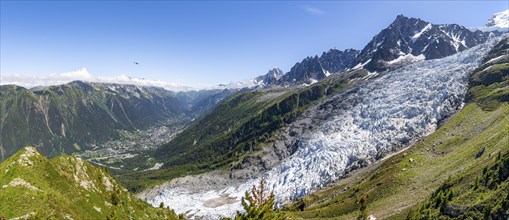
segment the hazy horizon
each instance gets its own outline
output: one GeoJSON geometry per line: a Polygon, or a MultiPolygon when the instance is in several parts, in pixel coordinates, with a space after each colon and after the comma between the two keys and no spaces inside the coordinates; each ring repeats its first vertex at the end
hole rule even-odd
{"type": "Polygon", "coordinates": [[[25,87],[58,84],[74,80],[127,83],[143,78],[162,87],[171,88],[197,87],[203,88],[225,83],[244,81],[266,73],[270,68],[279,67],[286,73],[296,63],[308,56],[315,56],[334,47],[341,50],[351,48],[361,50],[369,40],[388,25],[400,14],[438,24],[455,23],[468,27],[482,27],[494,13],[508,9],[505,1],[494,1],[489,4],[485,1],[451,2],[432,1],[424,2],[401,2],[395,1],[372,2],[366,1],[314,2],[125,2],[21,2],[1,1],[1,84],[19,84],[25,87]]]}

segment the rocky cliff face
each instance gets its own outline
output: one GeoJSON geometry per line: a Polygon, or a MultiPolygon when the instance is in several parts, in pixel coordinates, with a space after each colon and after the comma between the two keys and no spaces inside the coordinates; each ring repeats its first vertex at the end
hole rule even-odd
{"type": "Polygon", "coordinates": [[[289,72],[282,76],[278,83],[280,85],[292,85],[311,84],[315,82],[320,81],[331,74],[341,73],[351,66],[352,63],[360,52],[353,49],[349,49],[342,51],[335,49],[331,49],[327,52],[325,52],[320,56],[308,57],[294,65],[289,72]]]}
{"type": "Polygon", "coordinates": [[[384,71],[400,64],[405,64],[421,60],[428,60],[442,58],[467,49],[485,42],[489,38],[489,33],[478,31],[473,32],[462,26],[454,24],[440,25],[433,24],[416,18],[409,18],[399,14],[390,26],[384,29],[369,42],[352,64],[352,68],[364,68],[370,71],[384,71]]]}
{"type": "Polygon", "coordinates": [[[305,83],[308,84],[319,81],[325,78],[328,74],[323,69],[318,56],[313,57],[308,57],[294,65],[289,72],[284,75],[280,80],[280,84],[285,85],[292,85],[305,83]]]}
{"type": "Polygon", "coordinates": [[[269,70],[267,74],[255,78],[255,84],[265,86],[273,86],[278,84],[278,81],[284,74],[282,70],[278,68],[274,68],[270,70],[269,70]]]}
{"type": "Polygon", "coordinates": [[[324,70],[330,74],[340,73],[348,69],[355,60],[358,55],[360,51],[353,49],[347,49],[343,51],[334,48],[329,50],[328,52],[323,52],[319,59],[320,62],[324,70]]]}

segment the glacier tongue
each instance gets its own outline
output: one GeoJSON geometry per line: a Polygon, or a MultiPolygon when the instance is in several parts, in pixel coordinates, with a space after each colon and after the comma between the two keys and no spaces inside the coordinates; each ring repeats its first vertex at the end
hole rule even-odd
{"type": "MultiPolygon", "coordinates": [[[[359,163],[369,163],[378,159],[388,153],[402,148],[433,132],[436,128],[439,121],[450,115],[460,107],[466,91],[469,74],[477,67],[494,43],[494,39],[486,43],[445,58],[419,62],[387,73],[380,77],[366,82],[355,88],[356,92],[352,93],[346,92],[335,96],[333,102],[332,117],[328,118],[309,138],[301,141],[297,152],[263,175],[270,189],[275,192],[278,207],[282,205],[310,193],[312,190],[320,188],[344,176],[347,169],[358,167],[359,163]]],[[[215,219],[222,215],[232,216],[236,210],[241,210],[240,199],[257,180],[251,180],[245,183],[218,190],[209,190],[189,191],[183,185],[164,190],[148,201],[156,207],[161,202],[168,204],[178,213],[185,213],[192,216],[205,216],[209,219],[215,219]],[[211,201],[221,201],[236,198],[227,202],[216,202],[211,206],[211,201]]]]}

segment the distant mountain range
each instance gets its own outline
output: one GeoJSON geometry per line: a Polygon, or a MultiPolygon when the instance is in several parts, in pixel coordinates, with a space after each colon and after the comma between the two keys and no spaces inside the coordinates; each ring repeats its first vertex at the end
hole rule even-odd
{"type": "Polygon", "coordinates": [[[117,138],[119,130],[128,130],[145,129],[169,119],[184,116],[197,117],[216,105],[219,101],[233,93],[233,90],[217,90],[195,91],[175,93],[158,87],[97,83],[90,83],[79,81],[75,81],[71,83],[55,86],[28,89],[14,85],[0,85],[0,159],[3,160],[26,145],[32,145],[45,154],[51,156],[57,156],[63,153],[71,153],[89,148],[94,144],[117,138]]]}
{"type": "Polygon", "coordinates": [[[343,51],[336,49],[331,49],[320,56],[308,57],[295,64],[288,73],[282,74],[280,69],[277,81],[271,78],[272,72],[256,78],[251,86],[279,86],[308,85],[321,80],[331,74],[337,74],[350,69],[365,69],[371,72],[379,72],[397,68],[416,61],[442,58],[467,49],[485,42],[491,36],[501,35],[500,28],[507,27],[506,21],[507,11],[496,14],[489,22],[487,26],[496,27],[495,32],[470,29],[456,24],[449,24],[439,25],[430,23],[417,18],[411,18],[400,15],[387,27],[378,34],[360,51],[353,49],[348,49],[343,51]]]}
{"type": "Polygon", "coordinates": [[[353,49],[349,49],[342,51],[335,49],[331,49],[327,52],[324,52],[319,58],[318,56],[312,57],[308,57],[294,65],[289,72],[282,76],[277,85],[288,85],[311,84],[321,80],[332,74],[341,73],[350,67],[355,59],[358,55],[359,51],[353,49]]]}

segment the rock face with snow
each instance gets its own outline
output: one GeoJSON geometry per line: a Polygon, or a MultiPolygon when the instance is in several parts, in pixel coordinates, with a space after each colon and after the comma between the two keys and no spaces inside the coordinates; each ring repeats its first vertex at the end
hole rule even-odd
{"type": "Polygon", "coordinates": [[[269,70],[267,74],[255,78],[255,84],[265,86],[272,86],[277,84],[279,79],[284,75],[282,74],[284,74],[282,70],[278,68],[274,68],[270,70],[269,70]]]}
{"type": "Polygon", "coordinates": [[[335,73],[339,73],[345,71],[353,62],[359,53],[359,51],[354,49],[348,49],[344,51],[336,49],[331,49],[327,52],[323,52],[321,56],[308,57],[294,65],[289,72],[284,75],[278,82],[279,85],[289,85],[310,84],[323,79],[329,75],[335,73]]]}
{"type": "Polygon", "coordinates": [[[359,53],[359,51],[354,49],[347,49],[343,51],[334,48],[329,50],[328,52],[323,52],[319,59],[320,62],[324,70],[329,73],[339,73],[345,71],[352,64],[359,53]]]}
{"type": "Polygon", "coordinates": [[[506,10],[495,14],[494,15],[491,19],[489,19],[486,25],[486,27],[492,27],[501,28],[505,28],[505,29],[509,28],[509,9],[506,10]]]}
{"type": "MultiPolygon", "coordinates": [[[[393,71],[389,71],[378,77],[374,74],[368,75],[363,81],[349,89],[332,97],[327,101],[309,109],[299,120],[310,120],[314,122],[313,129],[302,135],[293,154],[263,174],[269,188],[275,192],[278,206],[308,194],[313,190],[323,187],[341,178],[350,170],[364,166],[379,159],[390,152],[398,150],[433,132],[439,122],[460,108],[465,95],[469,74],[476,68],[493,45],[495,40],[490,41],[454,55],[439,59],[420,61],[393,71]],[[321,119],[315,124],[317,118],[321,119]]],[[[252,179],[239,184],[232,184],[222,187],[201,184],[200,188],[176,184],[166,188],[160,188],[147,199],[152,205],[157,205],[161,202],[168,204],[176,204],[172,207],[179,213],[186,213],[195,217],[204,216],[217,219],[221,215],[231,215],[240,208],[240,196],[259,180],[252,179]]],[[[201,176],[195,179],[202,180],[201,176]]]]}
{"type": "Polygon", "coordinates": [[[485,42],[488,38],[489,34],[478,31],[473,32],[462,26],[454,24],[440,25],[436,25],[419,19],[406,17],[400,14],[390,26],[383,30],[371,40],[361,52],[352,65],[353,68],[364,68],[370,71],[384,71],[399,63],[405,64],[414,61],[436,59],[445,57],[467,49],[485,42]]]}
{"type": "Polygon", "coordinates": [[[292,67],[290,71],[283,76],[278,84],[287,85],[292,85],[305,83],[310,84],[314,82],[314,81],[318,81],[323,79],[328,76],[322,67],[318,56],[313,57],[308,57],[301,61],[297,63],[292,67]]]}

